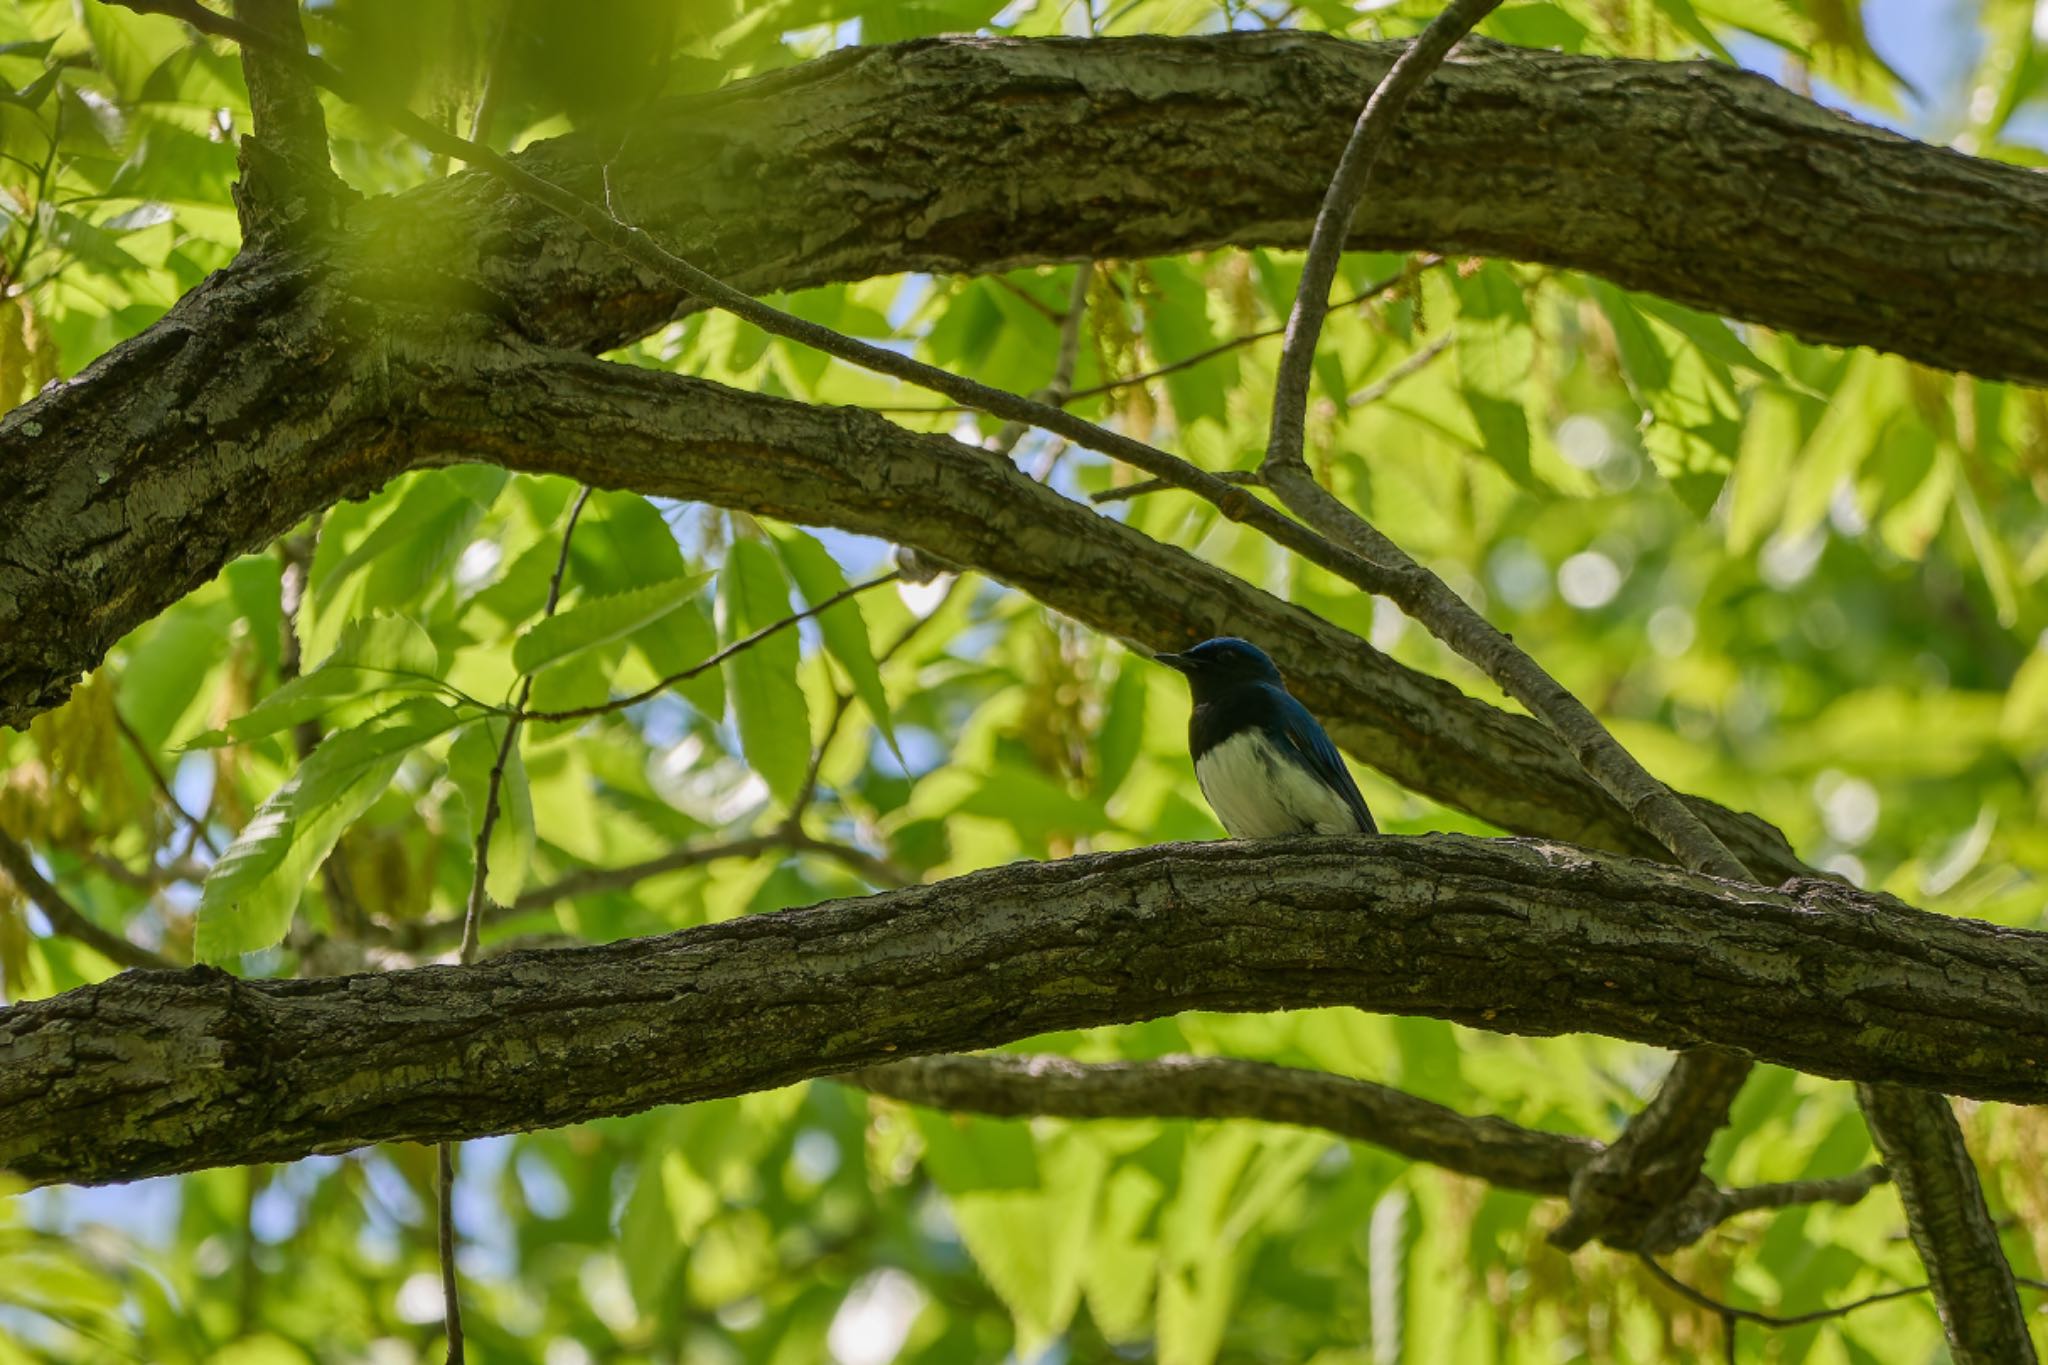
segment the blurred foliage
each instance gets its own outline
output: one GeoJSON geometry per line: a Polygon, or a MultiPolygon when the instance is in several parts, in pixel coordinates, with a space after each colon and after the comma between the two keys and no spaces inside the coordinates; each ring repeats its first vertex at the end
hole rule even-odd
{"type": "MultiPolygon", "coordinates": [[[[1311,451],[1329,481],[1548,663],[1663,777],[1779,823],[1809,860],[1932,909],[2041,928],[2048,848],[2048,397],[1742,327],[1584,277],[1496,262],[1354,257],[1316,369],[1311,451]]],[[[1647,1361],[1718,1352],[1720,1326],[1604,1252],[1566,1259],[1542,1243],[1553,1210],[1321,1135],[1253,1124],[996,1122],[916,1111],[826,1084],[466,1146],[457,1196],[472,1348],[482,1360],[924,1361],[1647,1361]]],[[[412,476],[315,519],[133,633],[66,707],[0,739],[0,815],[88,916],[160,948],[265,974],[391,963],[451,944],[504,702],[524,672],[540,709],[573,710],[633,692],[887,567],[887,546],[609,491],[593,496],[570,545],[561,613],[540,624],[573,487],[466,467],[412,476]]],[[[493,924],[485,945],[646,934],[1004,862],[1220,833],[1189,781],[1179,682],[990,583],[881,586],[630,709],[526,728],[509,770],[490,893],[526,908],[493,924]],[[558,879],[779,829],[799,799],[813,846],[706,862],[560,900],[558,879]]],[[[0,1360],[407,1361],[439,1358],[430,1151],[398,1147],[97,1191],[0,1192],[0,1360]]],[[[72,0],[22,0],[0,11],[0,403],[10,407],[148,324],[237,249],[230,185],[248,103],[234,54],[159,18],[72,0]]],[[[305,14],[313,43],[433,116],[507,147],[849,44],[974,29],[1025,36],[1296,26],[1372,37],[1413,32],[1435,4],[1043,0],[632,0],[610,7],[325,0],[305,14]]],[[[1599,54],[1737,59],[1979,154],[2040,164],[2048,53],[2033,3],[1948,4],[1960,66],[1944,90],[1915,89],[1877,53],[1856,0],[1561,0],[1507,5],[1486,27],[1496,37],[1599,54]]],[[[1434,1022],[1327,1012],[1178,1019],[1031,1042],[1088,1059],[1219,1052],[1370,1076],[1469,1111],[1604,1137],[1643,1101],[1663,1059],[1601,1038],[1497,1038],[1434,1022]]],[[[985,278],[888,278],[807,291],[788,307],[1020,392],[1046,383],[1072,267],[985,278]]],[[[1287,253],[1227,251],[1094,266],[1077,390],[1173,363],[1282,319],[1299,267],[1287,253]]],[[[1730,1224],[1677,1264],[1706,1291],[1793,1313],[1920,1278],[1892,1195],[1802,1210],[1730,1224]]],[[[1256,460],[1278,348],[1265,340],[1075,406],[1221,469],[1256,460]]],[[[822,402],[881,405],[905,422],[980,440],[986,424],[714,315],[694,316],[618,357],[822,402]]],[[[1491,692],[1410,623],[1174,493],[1111,504],[1109,513],[1303,603],[1418,667],[1491,692]]],[[[1847,1173],[1872,1156],[1846,1088],[1766,1068],[1749,1085],[1710,1165],[1728,1183],[1847,1173]]],[[[2040,1115],[1986,1104],[1965,1117],[2017,1269],[2048,1265],[2040,1115]]],[[[1939,1359],[1931,1308],[1909,1299],[1787,1333],[1745,1332],[1743,1358],[1845,1362],[1939,1359]]],[[[0,882],[0,972],[8,999],[40,997],[110,973],[0,882]]],[[[394,191],[448,171],[351,110],[329,104],[338,168],[366,193],[394,191]]],[[[1128,481],[1128,472],[1031,436],[1018,462],[1076,497],[1128,481]]],[[[1364,773],[1366,796],[1392,832],[1483,828],[1364,773]]]]}

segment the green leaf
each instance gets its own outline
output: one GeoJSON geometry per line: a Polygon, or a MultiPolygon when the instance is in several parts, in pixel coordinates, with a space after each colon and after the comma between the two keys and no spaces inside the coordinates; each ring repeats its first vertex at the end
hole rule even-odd
{"type": "Polygon", "coordinates": [[[445,673],[436,648],[423,626],[409,617],[393,613],[378,612],[346,623],[333,649],[315,670],[349,669],[417,682],[439,680],[445,673]]]}
{"type": "Polygon", "coordinates": [[[1709,357],[1733,369],[1746,369],[1762,378],[1782,381],[1783,377],[1777,369],[1756,355],[1722,318],[1699,312],[1651,295],[1631,294],[1628,300],[1636,309],[1681,333],[1709,357]]]}
{"type": "MultiPolygon", "coordinates": [[[[0,86],[0,102],[14,105],[31,110],[38,108],[56,86],[61,72],[59,67],[52,66],[44,71],[36,80],[18,90],[10,90],[0,86]]],[[[46,44],[8,46],[48,46],[46,44]]]]}
{"type": "MultiPolygon", "coordinates": [[[[724,664],[727,695],[731,698],[746,759],[780,801],[792,801],[810,764],[811,740],[806,701],[796,677],[800,656],[798,631],[789,627],[733,654],[724,664]]],[[[790,616],[788,585],[774,551],[757,540],[739,539],[731,546],[719,581],[728,643],[790,616]]]]}
{"type": "MultiPolygon", "coordinates": [[[[499,790],[499,811],[488,846],[489,867],[485,889],[492,901],[510,905],[526,884],[537,840],[530,783],[519,744],[515,742],[509,751],[499,790]]],[[[502,717],[490,717],[484,724],[466,727],[449,748],[449,776],[463,793],[472,821],[467,841],[473,845],[475,830],[483,818],[489,782],[507,722],[502,717]]]]}
{"type": "Polygon", "coordinates": [[[533,624],[513,644],[513,664],[521,674],[530,674],[598,646],[618,640],[656,622],[683,606],[705,581],[705,575],[687,575],[605,596],[586,598],[567,609],[533,624]]]}
{"type": "MultiPolygon", "coordinates": [[[[1601,281],[1590,280],[1587,286],[1609,322],[1632,395],[1651,418],[1643,437],[1644,448],[1670,487],[1696,516],[1705,516],[1716,502],[1741,453],[1742,417],[1728,366],[1676,328],[1653,324],[1637,306],[1639,300],[1601,281]]],[[[1710,338],[1714,335],[1698,324],[1708,319],[1686,319],[1677,314],[1689,329],[1710,338]]],[[[1731,336],[1707,344],[1725,352],[1731,336]]]]}
{"type": "Polygon", "coordinates": [[[382,606],[410,599],[423,587],[440,579],[433,569],[448,559],[451,542],[456,554],[508,479],[507,471],[491,466],[462,466],[415,475],[397,495],[388,512],[357,542],[332,562],[325,553],[316,555],[310,594],[321,609],[336,601],[342,589],[357,575],[389,556],[393,564],[378,571],[370,600],[382,606]]]}
{"type": "Polygon", "coordinates": [[[1679,29],[1699,43],[1704,50],[1723,61],[1732,65],[1736,60],[1697,14],[1689,0],[1655,0],[1657,7],[1665,13],[1679,29]]]}
{"type": "Polygon", "coordinates": [[[1521,485],[1531,486],[1530,437],[1522,396],[1534,357],[1534,340],[1523,289],[1506,267],[1489,261],[1473,274],[1456,278],[1455,287],[1461,304],[1455,343],[1464,400],[1480,432],[1484,453],[1521,485]]]}
{"type": "MultiPolygon", "coordinates": [[[[1214,347],[1217,339],[1208,317],[1208,290],[1200,275],[1183,263],[1169,258],[1150,261],[1145,270],[1158,291],[1147,300],[1146,335],[1154,354],[1164,364],[1173,364],[1214,347]]],[[[1165,376],[1164,381],[1180,424],[1187,427],[1203,417],[1228,424],[1227,395],[1238,379],[1238,358],[1234,352],[1225,352],[1211,360],[1165,376]]]]}
{"type": "Polygon", "coordinates": [[[1017,1321],[1020,1357],[1030,1358],[1039,1346],[1065,1329],[1080,1301],[1083,1276],[1089,1263],[1095,1210],[1107,1166],[1106,1152],[1083,1134],[1070,1128],[1039,1144],[1023,1124],[959,1118],[919,1110],[914,1113],[926,1144],[925,1167],[947,1198],[956,1224],[975,1262],[1017,1321]]]}
{"type": "MultiPolygon", "coordinates": [[[[903,758],[896,742],[890,708],[870,640],[865,617],[858,600],[850,597],[816,616],[826,648],[847,672],[855,692],[901,764],[903,758]]],[[[807,604],[814,608],[848,588],[840,566],[815,538],[793,527],[776,535],[776,546],[807,604]]]]}
{"type": "Polygon", "coordinates": [[[381,767],[388,758],[402,758],[413,749],[462,723],[463,716],[434,698],[418,697],[406,700],[356,726],[329,735],[299,769],[300,812],[316,811],[339,797],[365,773],[381,767]]]}
{"type": "Polygon", "coordinates": [[[225,729],[208,731],[189,740],[184,748],[205,748],[262,738],[324,715],[348,700],[381,693],[414,691],[433,687],[443,672],[435,647],[423,628],[407,617],[380,614],[348,623],[335,649],[315,670],[284,683],[245,714],[229,722],[225,729]]]}
{"type": "Polygon", "coordinates": [[[330,736],[256,812],[215,864],[202,887],[194,950],[200,961],[219,963],[274,945],[284,937],[308,881],[332,851],[341,834],[381,795],[410,751],[460,722],[460,716],[439,702],[415,697],[359,726],[330,736]]]}
{"type": "Polygon", "coordinates": [[[1129,773],[1141,749],[1144,730],[1148,687],[1146,671],[1151,665],[1135,656],[1126,654],[1119,669],[1098,735],[1098,751],[1095,789],[1098,799],[1106,801],[1115,794],[1129,773]]]}

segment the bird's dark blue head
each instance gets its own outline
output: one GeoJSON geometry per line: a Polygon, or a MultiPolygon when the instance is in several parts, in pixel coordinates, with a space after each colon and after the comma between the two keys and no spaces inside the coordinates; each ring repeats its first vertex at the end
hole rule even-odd
{"type": "Polygon", "coordinates": [[[1157,661],[1187,676],[1196,701],[1219,697],[1238,687],[1255,684],[1283,685],[1281,675],[1271,659],[1261,650],[1245,640],[1234,637],[1218,637],[1203,642],[1180,654],[1163,653],[1154,656],[1157,661]]]}

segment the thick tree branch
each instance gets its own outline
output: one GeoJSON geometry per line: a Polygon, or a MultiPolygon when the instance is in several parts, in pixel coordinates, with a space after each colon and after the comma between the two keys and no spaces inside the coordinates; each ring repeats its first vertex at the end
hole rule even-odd
{"type": "Polygon", "coordinates": [[[1860,1084],[1856,1090],[1874,1142],[1894,1176],[1955,1360],[1961,1365],[1995,1365],[2036,1359],[2036,1355],[2011,1270],[1984,1199],[1979,1179],[1945,1096],[1891,1084],[1860,1084]]]}
{"type": "Polygon", "coordinates": [[[222,1164],[284,1160],[386,1140],[440,1140],[546,1127],[856,1070],[900,1057],[987,1047],[1052,1030],[1140,1020],[1190,1009],[1260,1010],[1337,1004],[1438,1017],[1516,1034],[1590,1031],[1670,1048],[1715,1044],[1817,1074],[1945,1087],[1963,1094],[2033,1103],[2048,1100],[2048,935],[1923,913],[1821,881],[1770,892],[1554,844],[1444,836],[1175,845],[995,869],[937,884],[707,926],[660,938],[367,976],[245,982],[212,970],[134,974],[0,1012],[0,1164],[37,1181],[103,1182],[222,1164]]]}
{"type": "MultiPolygon", "coordinates": [[[[942,436],[914,434],[855,409],[829,410],[742,392],[696,380],[568,355],[515,348],[455,365],[417,364],[408,460],[468,458],[895,539],[942,560],[983,572],[1098,630],[1152,650],[1177,648],[1218,633],[1254,637],[1279,661],[1293,691],[1322,716],[1345,747],[1405,785],[1513,830],[1654,856],[1661,850],[1587,778],[1575,759],[1538,722],[1501,712],[1443,682],[1399,665],[1350,634],[1034,482],[1007,461],[942,436]]],[[[1805,870],[1769,825],[1701,803],[1716,829],[1764,876],[1781,877],[1805,870]]]]}
{"type": "MultiPolygon", "coordinates": [[[[241,177],[234,194],[244,237],[251,242],[263,242],[307,228],[331,228],[358,197],[332,171],[324,114],[315,88],[286,61],[260,50],[250,48],[241,54],[254,122],[253,134],[243,140],[240,157],[241,177]]],[[[273,35],[299,53],[307,49],[297,0],[234,0],[236,17],[273,35]]]]}
{"type": "Polygon", "coordinates": [[[1498,1118],[1469,1116],[1390,1087],[1339,1075],[1236,1058],[1181,1056],[1148,1061],[1085,1063],[1054,1055],[935,1055],[853,1072],[834,1078],[886,1097],[933,1108],[999,1117],[1250,1119],[1320,1129],[1512,1190],[1560,1197],[1568,1192],[1572,1173],[1600,1148],[1589,1138],[1537,1131],[1498,1118]]]}
{"type": "MultiPolygon", "coordinates": [[[[1374,169],[1406,106],[1457,41],[1497,4],[1497,0],[1452,0],[1373,90],[1341,155],[1314,225],[1277,372],[1262,482],[1313,529],[1380,567],[1391,599],[1548,725],[1623,810],[1687,869],[1723,877],[1748,880],[1750,873],[1691,810],[1618,744],[1589,708],[1440,579],[1317,482],[1304,459],[1305,414],[1312,366],[1343,244],[1374,169]]],[[[1681,1057],[1651,1106],[1630,1122],[1619,1141],[1584,1166],[1575,1182],[1571,1214],[1553,1236],[1568,1247],[1595,1236],[1630,1244],[1651,1235],[1651,1220],[1674,1207],[1698,1179],[1708,1142],[1724,1121],[1748,1069],[1742,1059],[1714,1050],[1681,1057]]]]}
{"type": "MultiPolygon", "coordinates": [[[[1054,1055],[987,1054],[924,1057],[850,1073],[835,1079],[906,1102],[1001,1117],[1248,1119],[1322,1129],[1504,1188],[1557,1197],[1569,1195],[1573,1175],[1602,1148],[1590,1138],[1532,1130],[1495,1117],[1472,1117],[1392,1088],[1349,1077],[1234,1058],[1181,1056],[1131,1062],[1085,1063],[1054,1055]]],[[[1845,1176],[1724,1190],[1704,1181],[1655,1249],[1662,1253],[1690,1245],[1724,1220],[1748,1212],[1818,1202],[1854,1204],[1888,1178],[1882,1166],[1845,1176]]]]}
{"type": "MultiPolygon", "coordinates": [[[[622,199],[648,227],[744,289],[767,290],[906,269],[983,270],[1046,260],[1168,252],[1224,242],[1300,243],[1357,102],[1397,49],[1288,34],[1039,44],[957,39],[840,55],[714,95],[679,101],[634,131],[612,168],[622,199]],[[768,184],[802,185],[814,193],[764,195],[768,184]],[[878,164],[872,145],[901,151],[878,164]]],[[[2023,302],[2048,286],[2048,189],[2024,171],[1945,153],[1853,124],[1751,76],[1719,68],[1607,62],[1470,44],[1411,109],[1351,244],[1493,252],[1599,271],[1624,283],[1825,339],[1890,346],[1927,361],[2032,379],[2048,378],[2048,327],[2023,302]],[[1980,244],[1965,261],[1950,259],[1953,240],[1980,244]]],[[[164,323],[0,424],[0,459],[33,471],[0,516],[0,723],[17,724],[57,701],[114,639],[277,530],[262,487],[232,477],[265,438],[314,449],[346,433],[361,460],[382,437],[373,406],[393,348],[461,344],[480,327],[505,326],[570,347],[601,347],[638,335],[672,315],[684,296],[630,261],[593,258],[576,230],[473,173],[349,213],[346,242],[247,258],[184,301],[164,323]],[[177,524],[116,492],[157,485],[186,470],[219,525],[177,524]],[[236,416],[254,411],[274,419],[251,431],[236,416]]],[[[519,158],[586,197],[601,193],[598,168],[619,144],[572,136],[519,158]]]]}

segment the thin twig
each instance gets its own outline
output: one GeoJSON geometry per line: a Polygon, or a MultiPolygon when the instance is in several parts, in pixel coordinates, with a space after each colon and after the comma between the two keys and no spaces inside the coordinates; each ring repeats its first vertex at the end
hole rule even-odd
{"type": "MultiPolygon", "coordinates": [[[[1088,289],[1095,267],[1092,261],[1077,266],[1066,313],[1060,319],[1059,338],[1052,375],[1046,386],[1033,395],[1034,400],[1056,406],[1064,405],[1070,390],[1079,350],[1080,331],[1085,318],[1088,289]]],[[[1030,428],[1029,423],[1011,419],[986,443],[985,448],[1006,456],[1012,452],[1030,428]]]]}
{"type": "Polygon", "coordinates": [[[26,847],[0,831],[0,865],[26,897],[37,905],[55,933],[81,942],[118,965],[148,969],[175,970],[180,964],[97,925],[75,906],[37,870],[26,847]]]}
{"type": "Polygon", "coordinates": [[[204,821],[185,810],[172,789],[164,773],[145,741],[125,718],[118,708],[113,708],[113,716],[118,730],[146,769],[156,790],[174,813],[191,827],[195,836],[213,856],[218,857],[220,850],[206,829],[204,821]]]}
{"type": "Polygon", "coordinates": [[[693,678],[767,638],[804,620],[817,615],[860,593],[898,579],[901,571],[892,571],[842,590],[821,602],[769,624],[726,646],[697,664],[664,678],[634,694],[587,706],[557,711],[514,711],[519,719],[554,723],[581,719],[623,710],[652,698],[678,683],[693,678]]]}
{"type": "Polygon", "coordinates": [[[1774,1329],[1790,1328],[1841,1317],[1871,1305],[1927,1292],[1931,1286],[1925,1283],[1878,1292],[1838,1306],[1790,1315],[1775,1315],[1722,1302],[1685,1283],[1646,1253],[1637,1252],[1637,1258],[1662,1285],[1696,1305],[1720,1316],[1726,1324],[1739,1320],[1774,1329]]]}
{"type": "Polygon", "coordinates": [[[437,1144],[437,1200],[438,1254],[444,1297],[447,1346],[446,1365],[465,1365],[465,1346],[455,1262],[455,1235],[452,1206],[452,1188],[454,1177],[454,1150],[457,1144],[445,1141],[437,1144]]]}
{"type": "MultiPolygon", "coordinates": [[[[531,693],[532,675],[523,676],[487,782],[484,805],[474,847],[474,871],[465,914],[459,960],[466,965],[474,960],[477,949],[489,868],[489,843],[499,812],[499,797],[504,775],[523,720],[528,718],[523,709],[531,693]]],[[[585,485],[568,515],[542,615],[543,619],[553,616],[559,603],[562,582],[568,565],[574,529],[594,489],[585,485]]]]}
{"type": "Polygon", "coordinates": [[[1421,350],[1405,358],[1379,379],[1350,395],[1346,401],[1346,408],[1355,409],[1375,403],[1384,398],[1403,381],[1424,368],[1444,353],[1454,338],[1454,330],[1447,328],[1421,350]]]}
{"type": "MultiPolygon", "coordinates": [[[[459,960],[464,967],[476,962],[489,873],[489,842],[498,816],[501,784],[523,720],[520,712],[531,693],[532,674],[521,677],[513,714],[508,718],[486,786],[484,808],[475,840],[473,877],[463,918],[459,960]]],[[[455,1233],[452,1210],[455,1144],[445,1141],[438,1144],[438,1250],[444,1298],[448,1365],[463,1365],[465,1353],[455,1255],[455,1233]]],[[[557,563],[552,573],[542,617],[551,617],[558,607],[576,525],[595,488],[585,484],[571,508],[562,533],[557,563]]]]}
{"type": "MultiPolygon", "coordinates": [[[[1287,328],[1285,323],[1226,340],[1175,362],[1142,372],[1074,391],[1067,401],[1075,401],[1143,383],[1194,367],[1216,357],[1258,342],[1283,335],[1287,328]]],[[[1420,257],[1354,295],[1331,305],[1332,312],[1373,301],[1443,262],[1442,255],[1432,254],[1420,257]]]]}
{"type": "MultiPolygon", "coordinates": [[[[1129,484],[1100,491],[1090,495],[1091,502],[1100,505],[1122,501],[1175,487],[1176,485],[1157,479],[1146,479],[1129,484]]],[[[1226,470],[1218,472],[1218,477],[1227,482],[1246,487],[1264,487],[1264,476],[1259,470],[1226,470]]]]}
{"type": "MultiPolygon", "coordinates": [[[[1182,359],[1158,367],[1071,391],[1056,401],[1059,406],[1144,383],[1194,367],[1227,353],[1283,335],[1286,324],[1282,324],[1232,337],[1182,359]]],[[[1445,257],[1433,253],[1416,258],[1397,271],[1349,297],[1331,305],[1331,312],[1370,302],[1444,262],[1445,257]]],[[[885,414],[945,414],[972,410],[960,404],[936,405],[882,405],[868,408],[872,411],[885,414]]]]}
{"type": "Polygon", "coordinates": [[[1286,327],[1283,350],[1276,376],[1267,461],[1290,464],[1302,460],[1307,398],[1317,341],[1329,308],[1329,292],[1359,204],[1363,200],[1373,165],[1410,100],[1457,43],[1501,0],[1452,0],[1399,57],[1368,99],[1342,153],[1314,223],[1299,285],[1286,327]]]}

